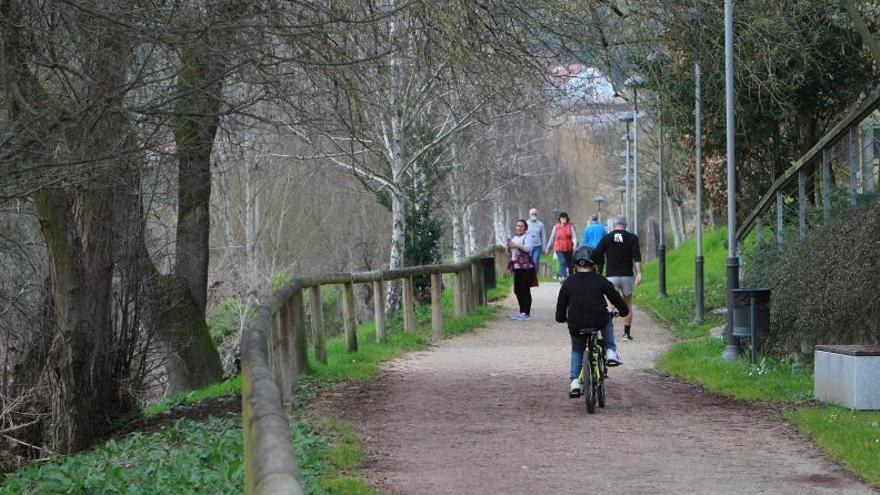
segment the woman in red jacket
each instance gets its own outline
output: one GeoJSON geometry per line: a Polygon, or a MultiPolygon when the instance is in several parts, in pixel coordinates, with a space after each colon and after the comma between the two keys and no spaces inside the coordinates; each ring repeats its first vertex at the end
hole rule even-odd
{"type": "Polygon", "coordinates": [[[557,275],[557,280],[564,280],[568,275],[572,273],[572,257],[573,253],[578,246],[578,237],[574,227],[571,223],[567,213],[561,212],[558,217],[558,222],[552,229],[548,242],[548,247],[544,254],[548,253],[551,245],[559,262],[559,267],[557,275]]]}

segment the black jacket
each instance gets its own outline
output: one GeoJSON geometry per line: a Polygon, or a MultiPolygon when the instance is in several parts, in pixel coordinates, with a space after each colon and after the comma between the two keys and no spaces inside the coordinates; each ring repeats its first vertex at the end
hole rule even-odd
{"type": "Polygon", "coordinates": [[[556,313],[556,321],[560,323],[568,322],[568,327],[572,330],[579,330],[587,328],[601,329],[607,324],[609,316],[607,308],[606,296],[617,309],[621,316],[627,316],[629,311],[625,301],[610,282],[602,276],[595,272],[576,272],[565,280],[559,292],[556,313]]]}

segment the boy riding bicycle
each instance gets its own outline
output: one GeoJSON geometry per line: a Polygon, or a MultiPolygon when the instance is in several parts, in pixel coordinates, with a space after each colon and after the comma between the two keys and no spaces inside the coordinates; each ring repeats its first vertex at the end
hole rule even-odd
{"type": "Polygon", "coordinates": [[[614,337],[612,320],[608,311],[606,299],[612,303],[622,317],[629,313],[628,306],[613,285],[605,278],[595,271],[595,264],[592,258],[592,249],[588,246],[580,246],[573,256],[575,273],[564,282],[559,292],[556,313],[556,322],[568,324],[572,344],[570,370],[570,397],[578,397],[581,392],[581,384],[578,378],[588,337],[580,333],[581,329],[592,328],[601,329],[603,339],[606,349],[606,359],[609,367],[622,364],[614,337]]]}

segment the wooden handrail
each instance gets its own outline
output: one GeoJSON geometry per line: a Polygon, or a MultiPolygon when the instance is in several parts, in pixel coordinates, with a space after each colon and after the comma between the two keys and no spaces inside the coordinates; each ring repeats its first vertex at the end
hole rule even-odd
{"type": "MultiPolygon", "coordinates": [[[[356,284],[404,280],[404,314],[406,332],[415,329],[412,310],[413,299],[411,277],[431,275],[432,285],[432,339],[442,336],[442,319],[440,313],[440,276],[447,273],[464,274],[456,277],[455,285],[464,284],[470,297],[468,308],[487,303],[479,259],[496,256],[496,267],[504,247],[494,246],[460,263],[416,266],[393,270],[352,273],[331,273],[291,278],[262,303],[254,307],[254,320],[243,332],[241,344],[243,421],[244,430],[245,492],[252,495],[299,495],[303,493],[298,480],[298,471],[287,412],[289,406],[291,389],[296,376],[308,369],[303,301],[303,290],[309,289],[320,298],[320,291],[313,289],[325,285],[344,285],[344,299],[351,297],[351,287],[356,284]]],[[[349,351],[356,350],[353,308],[346,302],[346,334],[349,339],[349,351]]],[[[325,356],[326,349],[316,349],[317,357],[325,356]]],[[[319,326],[322,318],[313,316],[311,322],[319,326]]],[[[321,332],[320,345],[325,341],[321,332]]],[[[311,307],[320,309],[320,303],[311,307]]]]}
{"type": "Polygon", "coordinates": [[[846,134],[850,128],[858,124],[880,106],[880,88],[877,88],[861,101],[852,107],[831,130],[824,135],[809,151],[796,161],[779,177],[773,183],[767,192],[738,228],[735,239],[737,243],[743,241],[754,226],[759,216],[763,214],[775,199],[776,193],[791,182],[797,179],[798,174],[813,163],[817,159],[821,159],[823,151],[834,144],[846,134]]]}

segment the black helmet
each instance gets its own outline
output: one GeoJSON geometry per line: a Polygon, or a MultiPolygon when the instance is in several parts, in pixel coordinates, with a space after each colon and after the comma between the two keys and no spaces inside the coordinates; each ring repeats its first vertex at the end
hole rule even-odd
{"type": "Polygon", "coordinates": [[[593,249],[586,245],[581,245],[576,251],[573,256],[573,263],[580,266],[594,265],[595,263],[592,259],[593,249]]]}

